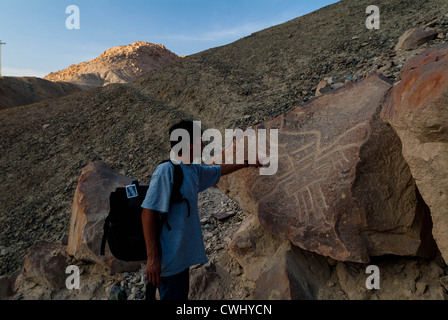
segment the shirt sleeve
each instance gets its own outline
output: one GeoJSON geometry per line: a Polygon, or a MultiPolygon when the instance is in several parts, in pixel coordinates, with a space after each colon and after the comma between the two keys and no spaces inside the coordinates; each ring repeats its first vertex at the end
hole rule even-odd
{"type": "Polygon", "coordinates": [[[197,168],[198,172],[199,184],[199,192],[201,192],[205,190],[211,186],[215,185],[219,182],[221,175],[221,168],[219,165],[213,166],[206,166],[198,165],[197,168]]]}
{"type": "Polygon", "coordinates": [[[174,182],[173,179],[173,168],[169,163],[165,163],[158,166],[154,172],[151,178],[149,187],[145,198],[141,206],[142,208],[168,213],[169,211],[172,186],[174,182]]]}

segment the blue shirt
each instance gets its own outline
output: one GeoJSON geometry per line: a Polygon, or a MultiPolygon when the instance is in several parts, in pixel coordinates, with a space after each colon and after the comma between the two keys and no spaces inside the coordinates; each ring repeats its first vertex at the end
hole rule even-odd
{"type": "Polygon", "coordinates": [[[144,208],[161,212],[167,214],[166,218],[171,230],[168,230],[166,222],[164,223],[160,235],[161,251],[161,276],[169,276],[177,274],[183,271],[190,266],[201,263],[207,263],[202,231],[198,211],[198,193],[203,191],[209,187],[218,183],[221,175],[221,170],[220,166],[204,166],[195,164],[187,165],[180,163],[184,176],[182,185],[180,190],[184,198],[188,199],[190,206],[190,217],[187,217],[188,213],[188,208],[185,201],[174,203],[170,206],[171,189],[174,182],[173,176],[174,169],[171,163],[165,162],[158,166],[152,175],[146,197],[141,206],[144,208]]]}

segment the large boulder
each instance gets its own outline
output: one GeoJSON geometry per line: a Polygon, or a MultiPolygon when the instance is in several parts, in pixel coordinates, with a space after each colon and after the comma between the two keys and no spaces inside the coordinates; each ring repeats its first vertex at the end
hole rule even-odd
{"type": "Polygon", "coordinates": [[[362,81],[352,83],[322,96],[288,113],[282,115],[267,123],[257,126],[256,129],[278,129],[278,171],[273,175],[259,175],[257,169],[241,170],[222,178],[219,187],[229,194],[247,211],[256,214],[263,228],[276,235],[289,240],[295,245],[307,250],[342,261],[369,262],[369,256],[387,254],[431,256],[434,248],[426,237],[430,230],[429,214],[419,202],[415,184],[408,167],[401,153],[401,143],[393,130],[380,120],[379,115],[383,98],[392,85],[388,81],[378,76],[372,76],[362,81]]]}
{"type": "Polygon", "coordinates": [[[444,259],[448,262],[448,71],[448,44],[444,44],[428,50],[406,63],[401,73],[402,81],[392,89],[385,103],[381,117],[390,124],[397,133],[403,145],[403,155],[409,165],[419,190],[424,200],[429,206],[433,223],[433,235],[444,259]]]}
{"type": "Polygon", "coordinates": [[[416,49],[425,43],[431,40],[436,38],[438,34],[438,30],[431,28],[427,28],[425,29],[420,27],[416,27],[408,30],[400,37],[396,46],[394,50],[403,50],[407,51],[416,49]]]}
{"type": "Polygon", "coordinates": [[[75,257],[76,259],[98,263],[105,267],[113,273],[138,270],[140,266],[140,262],[127,262],[116,259],[111,253],[107,245],[105,255],[100,257],[100,247],[103,235],[103,227],[105,219],[109,213],[110,208],[109,199],[110,193],[114,191],[118,187],[122,187],[131,183],[132,179],[115,172],[102,161],[95,161],[83,168],[74,197],[72,208],[72,212],[67,249],[68,254],[75,257]]]}

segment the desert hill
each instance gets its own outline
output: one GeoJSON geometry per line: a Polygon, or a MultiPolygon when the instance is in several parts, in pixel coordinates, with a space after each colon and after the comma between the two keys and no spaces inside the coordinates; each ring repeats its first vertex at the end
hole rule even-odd
{"type": "MultiPolygon", "coordinates": [[[[21,267],[26,250],[37,240],[60,241],[68,233],[73,197],[82,168],[93,160],[102,160],[118,172],[147,182],[156,164],[168,155],[169,144],[166,138],[168,126],[178,120],[186,117],[202,121],[205,126],[221,129],[250,126],[271,120],[285,112],[314,100],[323,79],[329,91],[339,88],[346,83],[364,79],[373,74],[383,74],[392,84],[400,81],[400,72],[406,61],[427,49],[441,43],[447,42],[448,4],[445,0],[418,1],[396,0],[381,0],[376,3],[381,9],[381,30],[367,30],[365,26],[365,8],[372,3],[365,0],[355,1],[342,1],[307,15],[256,33],[231,44],[199,53],[147,74],[128,84],[113,84],[99,88],[93,88],[54,100],[45,101],[37,104],[0,111],[1,149],[0,220],[1,274],[10,274],[21,267]],[[395,50],[399,37],[413,27],[434,28],[438,36],[413,50],[395,50]]],[[[107,76],[105,71],[95,71],[94,82],[75,75],[75,80],[88,85],[102,86],[107,76]]],[[[70,77],[60,76],[68,82],[72,75],[66,70],[70,77]]]]}
{"type": "Polygon", "coordinates": [[[118,46],[107,50],[98,57],[90,61],[80,63],[59,71],[48,74],[43,78],[52,81],[63,81],[70,82],[85,87],[94,87],[103,86],[112,83],[126,83],[146,73],[168,65],[181,59],[181,58],[167,49],[163,45],[137,41],[129,45],[118,46]]]}
{"type": "Polygon", "coordinates": [[[19,106],[35,103],[45,100],[59,97],[82,90],[81,88],[73,84],[59,81],[54,82],[34,77],[0,77],[0,109],[4,109],[19,106]]]}
{"type": "MultiPolygon", "coordinates": [[[[365,25],[368,1],[361,1],[342,1],[280,25],[256,32],[227,46],[212,49],[189,57],[183,63],[170,66],[162,71],[141,77],[134,84],[145,93],[159,100],[181,108],[204,119],[219,119],[219,127],[226,128],[236,125],[242,127],[268,120],[312,98],[320,81],[327,77],[333,77],[333,82],[343,82],[360,79],[370,74],[382,73],[393,81],[400,80],[399,71],[405,61],[418,52],[398,51],[394,50],[398,39],[406,30],[431,23],[435,17],[440,16],[446,18],[443,9],[446,5],[445,1],[431,1],[427,2],[406,0],[402,1],[384,0],[377,3],[381,13],[381,30],[368,30],[365,25]]],[[[424,45],[416,51],[424,50],[424,45]]],[[[444,37],[446,32],[442,26],[444,37]]]]}

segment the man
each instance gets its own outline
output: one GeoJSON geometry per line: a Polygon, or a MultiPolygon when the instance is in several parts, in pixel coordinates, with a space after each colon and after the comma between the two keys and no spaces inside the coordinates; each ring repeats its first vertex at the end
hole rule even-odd
{"type": "MultiPolygon", "coordinates": [[[[195,124],[191,121],[182,121],[170,128],[169,134],[178,129],[186,130],[189,134],[190,140],[187,144],[189,152],[189,158],[185,158],[185,154],[180,153],[171,161],[176,165],[180,165],[183,173],[183,181],[180,191],[188,202],[170,203],[174,169],[172,164],[168,162],[163,163],[157,167],[152,176],[147,194],[142,206],[142,221],[147,251],[146,278],[149,283],[159,288],[160,300],[187,300],[189,289],[189,267],[193,265],[207,262],[198,210],[198,193],[219,182],[220,177],[245,167],[260,167],[259,161],[255,164],[226,164],[211,166],[204,166],[193,163],[193,149],[194,143],[201,144],[202,151],[202,140],[194,141],[193,129],[195,124]],[[161,227],[159,239],[160,247],[157,242],[156,221],[162,217],[164,222],[161,227]],[[186,159],[190,161],[182,161],[186,159]]],[[[177,141],[171,141],[171,146],[177,145],[177,141]]]]}

